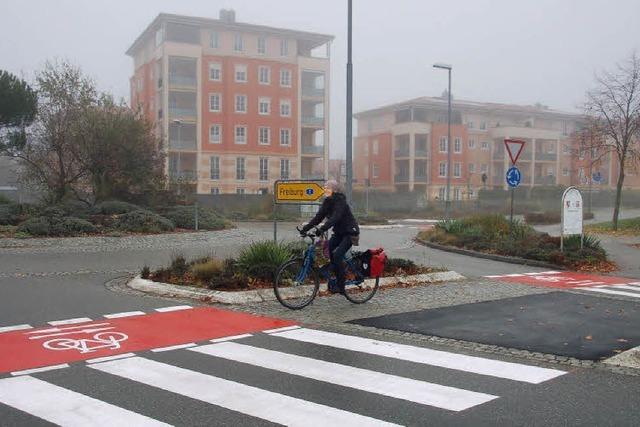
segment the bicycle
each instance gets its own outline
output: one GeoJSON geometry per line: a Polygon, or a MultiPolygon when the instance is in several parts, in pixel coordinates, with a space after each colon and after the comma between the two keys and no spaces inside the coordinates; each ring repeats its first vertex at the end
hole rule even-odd
{"type": "MultiPolygon", "coordinates": [[[[304,251],[302,257],[295,257],[281,265],[278,269],[274,283],[275,296],[282,305],[290,309],[302,309],[311,303],[315,298],[320,287],[320,277],[326,280],[327,284],[334,283],[335,279],[331,278],[330,273],[332,269],[330,262],[320,267],[316,267],[316,245],[317,235],[305,233],[301,235],[303,239],[310,238],[310,243],[304,251]]],[[[350,250],[345,257],[345,290],[344,295],[349,302],[356,304],[361,304],[370,300],[375,294],[379,287],[379,277],[372,278],[368,284],[357,255],[353,255],[350,250]]]]}
{"type": "Polygon", "coordinates": [[[93,352],[99,349],[106,348],[113,350],[120,348],[120,342],[128,339],[127,335],[123,333],[110,331],[111,332],[101,332],[94,335],[92,339],[84,339],[62,338],[54,339],[44,342],[43,346],[50,350],[78,350],[81,354],[93,352]],[[91,346],[89,344],[97,344],[91,346]]]}

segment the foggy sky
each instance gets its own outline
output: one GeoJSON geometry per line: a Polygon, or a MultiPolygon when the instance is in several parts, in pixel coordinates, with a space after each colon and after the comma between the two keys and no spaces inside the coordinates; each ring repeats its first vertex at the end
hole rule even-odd
{"type": "MultiPolygon", "coordinates": [[[[579,111],[586,90],[593,85],[594,72],[610,67],[640,47],[640,0],[393,0],[354,0],[354,112],[420,96],[438,96],[446,87],[446,73],[430,67],[435,61],[453,64],[453,94],[456,98],[481,101],[527,104],[541,103],[557,109],[579,111]]],[[[99,88],[129,99],[129,78],[133,70],[132,60],[124,52],[160,12],[217,18],[220,8],[235,8],[237,21],[331,34],[337,36],[332,46],[331,117],[331,157],[343,157],[345,143],[346,5],[348,0],[109,0],[0,0],[0,67],[31,81],[35,70],[41,69],[46,59],[64,58],[79,66],[98,83],[99,88]]]]}

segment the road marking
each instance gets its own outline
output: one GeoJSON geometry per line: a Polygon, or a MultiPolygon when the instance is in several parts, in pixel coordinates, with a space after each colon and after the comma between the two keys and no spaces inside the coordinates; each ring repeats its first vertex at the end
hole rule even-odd
{"type": "Polygon", "coordinates": [[[62,320],[46,322],[50,325],[55,326],[73,324],[81,323],[90,322],[93,320],[91,319],[86,317],[82,317],[80,318],[75,318],[62,320]]]}
{"type": "Polygon", "coordinates": [[[163,352],[175,350],[179,349],[183,349],[191,347],[193,347],[197,344],[193,343],[187,343],[185,344],[175,345],[166,347],[151,349],[152,352],[163,352]]]}
{"type": "Polygon", "coordinates": [[[490,395],[392,375],[330,362],[229,342],[217,344],[211,344],[191,349],[192,351],[282,372],[355,389],[452,411],[461,411],[496,399],[498,396],[490,395]]]}
{"type": "Polygon", "coordinates": [[[262,332],[268,334],[276,333],[290,330],[299,329],[300,327],[301,326],[294,325],[293,326],[289,326],[280,328],[263,330],[262,332]]]}
{"type": "Polygon", "coordinates": [[[135,356],[135,353],[123,353],[125,354],[120,354],[112,356],[109,356],[92,359],[86,360],[87,365],[88,364],[99,363],[126,358],[133,357],[135,356]]]}
{"type": "Polygon", "coordinates": [[[61,369],[69,367],[69,365],[67,364],[60,364],[58,365],[53,365],[44,367],[18,371],[11,372],[11,375],[16,376],[27,375],[54,370],[61,369]]]}
{"type": "Polygon", "coordinates": [[[20,324],[22,325],[17,325],[2,327],[0,327],[0,333],[14,331],[24,330],[34,328],[30,325],[26,324],[20,324]]]}
{"type": "Polygon", "coordinates": [[[0,402],[55,424],[61,425],[94,426],[110,426],[119,425],[142,426],[167,426],[169,425],[139,414],[46,382],[33,377],[25,376],[26,377],[0,379],[0,402]]]}
{"type": "Polygon", "coordinates": [[[141,315],[145,315],[147,313],[140,311],[130,311],[132,312],[127,312],[108,314],[104,315],[105,318],[109,318],[110,319],[128,317],[141,315]]]}
{"type": "Polygon", "coordinates": [[[240,334],[242,335],[238,335],[220,338],[210,340],[210,342],[215,343],[228,341],[240,339],[250,337],[254,335],[250,334],[240,334]]]}
{"type": "Polygon", "coordinates": [[[536,384],[564,375],[567,372],[508,362],[435,350],[353,336],[303,328],[295,330],[274,334],[274,336],[359,352],[402,360],[495,377],[536,384]]]}
{"type": "Polygon", "coordinates": [[[205,402],[277,423],[290,426],[325,426],[329,425],[348,426],[391,426],[396,425],[357,414],[246,385],[182,368],[138,357],[92,365],[89,367],[98,370],[205,402]]]}
{"type": "Polygon", "coordinates": [[[192,309],[193,307],[186,305],[183,305],[179,306],[175,306],[160,308],[155,309],[155,311],[160,312],[167,312],[178,311],[183,310],[192,309]]]}
{"type": "Polygon", "coordinates": [[[638,298],[640,297],[640,294],[631,292],[619,291],[614,290],[606,289],[603,287],[598,287],[596,288],[579,288],[582,290],[586,291],[602,293],[614,295],[627,296],[638,298]]]}

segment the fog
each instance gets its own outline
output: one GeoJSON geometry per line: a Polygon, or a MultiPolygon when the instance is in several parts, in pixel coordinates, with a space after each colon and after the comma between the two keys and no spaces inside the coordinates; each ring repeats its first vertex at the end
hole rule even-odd
{"type": "MultiPolygon", "coordinates": [[[[538,0],[529,2],[508,0],[471,0],[447,2],[424,0],[354,0],[354,112],[415,97],[440,95],[446,86],[446,74],[430,68],[435,61],[453,64],[453,95],[462,99],[523,104],[541,103],[557,109],[579,111],[585,91],[593,84],[594,72],[611,66],[640,46],[640,26],[636,24],[640,11],[640,2],[636,0],[538,0]]],[[[3,0],[0,4],[0,67],[30,80],[47,59],[66,58],[94,78],[100,88],[128,100],[132,61],[124,52],[153,19],[161,12],[216,18],[220,8],[234,8],[238,21],[336,35],[332,46],[331,119],[331,157],[344,157],[345,133],[345,80],[347,27],[346,0],[301,1],[297,0],[189,0],[175,1],[159,0],[111,1],[107,2],[62,0],[3,0]]]]}

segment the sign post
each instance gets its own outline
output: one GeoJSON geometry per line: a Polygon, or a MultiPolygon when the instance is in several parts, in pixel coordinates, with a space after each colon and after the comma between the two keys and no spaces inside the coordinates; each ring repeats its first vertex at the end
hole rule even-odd
{"type": "Polygon", "coordinates": [[[561,234],[561,253],[564,249],[564,235],[575,235],[579,234],[581,237],[581,250],[583,247],[583,201],[580,191],[575,187],[569,187],[564,192],[562,198],[561,234]]]}
{"type": "Polygon", "coordinates": [[[513,224],[514,202],[514,196],[515,188],[521,183],[521,174],[519,170],[515,165],[524,147],[525,141],[508,139],[504,139],[505,146],[511,161],[511,166],[506,174],[506,179],[507,183],[511,189],[511,200],[510,219],[510,223],[513,224]]]}
{"type": "Polygon", "coordinates": [[[274,221],[274,241],[277,241],[277,209],[278,205],[319,205],[318,201],[324,194],[324,190],[321,184],[323,180],[277,180],[274,184],[273,213],[274,221]]]}

